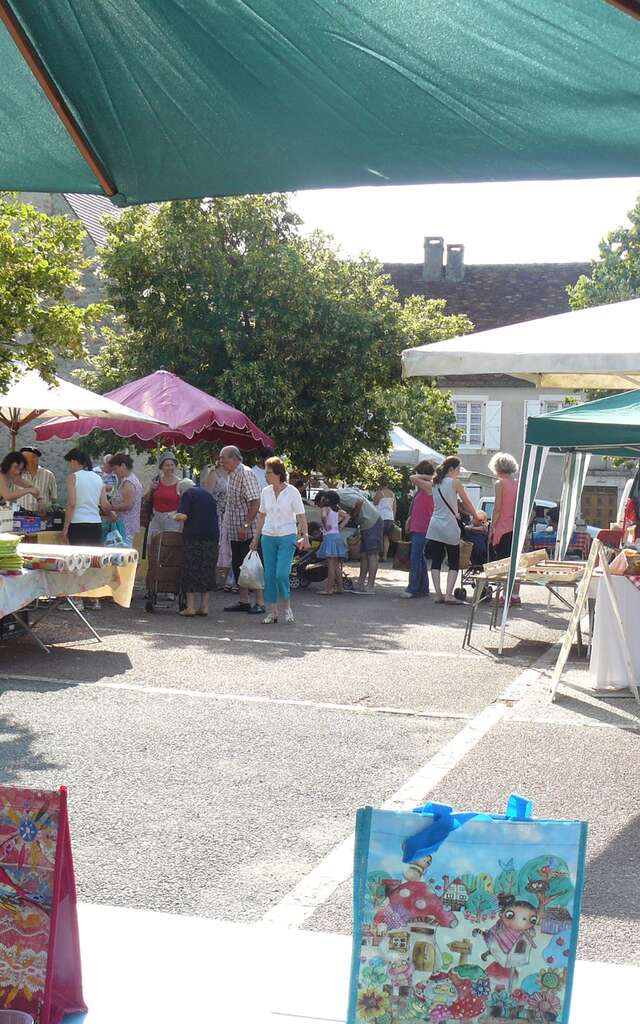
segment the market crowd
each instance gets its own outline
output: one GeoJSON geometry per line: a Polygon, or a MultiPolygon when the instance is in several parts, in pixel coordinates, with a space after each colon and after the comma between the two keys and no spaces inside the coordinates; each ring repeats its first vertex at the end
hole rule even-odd
{"type": "MultiPolygon", "coordinates": [[[[269,448],[262,449],[257,465],[247,467],[237,446],[226,446],[198,483],[181,473],[176,456],[171,450],[161,454],[153,480],[146,491],[136,475],[132,458],[126,451],[105,455],[97,468],[83,449],[73,448],[65,456],[69,471],[66,482],[67,498],[61,538],[70,544],[95,546],[110,541],[133,547],[137,533],[144,527],[146,549],[152,559],[162,533],[182,532],[182,565],[181,588],[186,597],[185,616],[208,615],[209,594],[221,583],[235,596],[224,611],[261,616],[265,624],[294,621],[290,598],[292,563],[314,547],[314,558],[326,566],[322,595],[331,597],[344,591],[343,563],[348,559],[347,527],[358,529],[360,572],[354,589],[365,595],[374,593],[380,557],[387,558],[391,541],[398,535],[396,496],[384,480],[371,498],[356,486],[319,490],[313,498],[322,522],[308,524],[302,497],[303,481],[289,482],[284,462],[269,448]]],[[[470,500],[460,479],[461,463],[456,456],[447,457],[439,466],[423,460],[409,478],[415,490],[406,524],[410,541],[408,585],[402,597],[416,598],[429,596],[429,562],[435,602],[457,604],[455,590],[460,568],[460,543],[463,535],[482,561],[507,557],[511,549],[516,500],[518,464],[510,454],[498,453],[488,465],[495,477],[495,501],[491,525],[470,500]]],[[[58,489],[55,475],[40,463],[41,451],[32,445],[7,454],[0,466],[0,502],[45,517],[57,506],[58,489]]]]}

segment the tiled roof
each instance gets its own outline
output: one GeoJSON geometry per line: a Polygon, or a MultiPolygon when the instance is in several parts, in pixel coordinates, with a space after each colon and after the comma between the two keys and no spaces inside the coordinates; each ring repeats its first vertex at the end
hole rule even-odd
{"type": "Polygon", "coordinates": [[[101,221],[105,214],[114,214],[119,217],[120,209],[106,197],[83,194],[64,193],[64,198],[83,225],[88,234],[96,246],[103,246],[106,241],[106,232],[101,221]]]}
{"type": "Polygon", "coordinates": [[[452,281],[445,278],[435,282],[425,282],[422,277],[423,263],[408,264],[388,263],[382,268],[391,278],[402,298],[416,293],[431,298],[446,298],[448,313],[467,313],[478,331],[568,311],[567,285],[573,285],[582,274],[590,274],[590,263],[496,264],[466,265],[462,282],[452,281]]]}
{"type": "MultiPolygon", "coordinates": [[[[573,285],[581,275],[590,275],[590,263],[496,264],[465,265],[463,281],[447,280],[445,276],[435,282],[424,282],[423,277],[423,263],[408,264],[388,263],[383,267],[403,299],[414,294],[447,299],[446,312],[467,314],[474,324],[477,332],[569,311],[566,287],[573,285]]],[[[501,374],[492,373],[488,365],[486,374],[443,379],[441,383],[447,388],[496,387],[533,387],[528,382],[501,374]]]]}

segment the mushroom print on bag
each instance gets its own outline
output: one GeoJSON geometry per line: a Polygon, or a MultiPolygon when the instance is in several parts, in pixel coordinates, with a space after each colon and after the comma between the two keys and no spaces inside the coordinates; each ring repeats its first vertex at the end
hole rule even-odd
{"type": "Polygon", "coordinates": [[[365,809],[359,812],[356,853],[354,955],[349,1024],[453,1024],[457,1021],[484,1023],[496,1020],[527,1021],[531,1024],[566,1024],[577,930],[584,835],[580,822],[514,822],[477,815],[422,854],[406,860],[405,839],[425,826],[419,815],[365,809]]]}

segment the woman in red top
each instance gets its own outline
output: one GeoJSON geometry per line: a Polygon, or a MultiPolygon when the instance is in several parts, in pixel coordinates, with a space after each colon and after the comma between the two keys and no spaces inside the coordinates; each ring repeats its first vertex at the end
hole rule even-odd
{"type": "MultiPolygon", "coordinates": [[[[426,533],[433,512],[434,502],[432,495],[420,487],[420,480],[411,478],[418,488],[411,506],[409,521],[409,529],[411,542],[410,555],[410,569],[407,589],[403,592],[402,597],[407,598],[415,598],[429,595],[429,582],[427,566],[425,555],[426,533]]],[[[423,460],[415,469],[415,476],[430,482],[435,471],[434,466],[429,461],[423,460]]]]}
{"type": "Polygon", "coordinates": [[[178,494],[177,486],[180,479],[177,474],[177,461],[175,455],[169,451],[160,456],[159,465],[159,473],[154,480],[145,496],[145,500],[152,500],[152,516],[150,521],[147,541],[148,545],[155,534],[163,532],[179,532],[183,525],[175,519],[175,514],[178,510],[180,500],[178,494]]]}

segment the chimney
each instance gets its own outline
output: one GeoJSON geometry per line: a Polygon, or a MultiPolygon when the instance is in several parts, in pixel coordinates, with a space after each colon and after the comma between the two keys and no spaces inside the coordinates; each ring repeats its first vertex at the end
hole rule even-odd
{"type": "Polygon", "coordinates": [[[440,237],[425,237],[424,242],[424,253],[423,280],[427,282],[432,282],[441,281],[443,274],[444,239],[440,237]]]}
{"type": "Polygon", "coordinates": [[[447,259],[445,275],[447,281],[456,282],[463,282],[465,269],[464,266],[464,245],[458,244],[449,244],[447,247],[447,259]]]}

